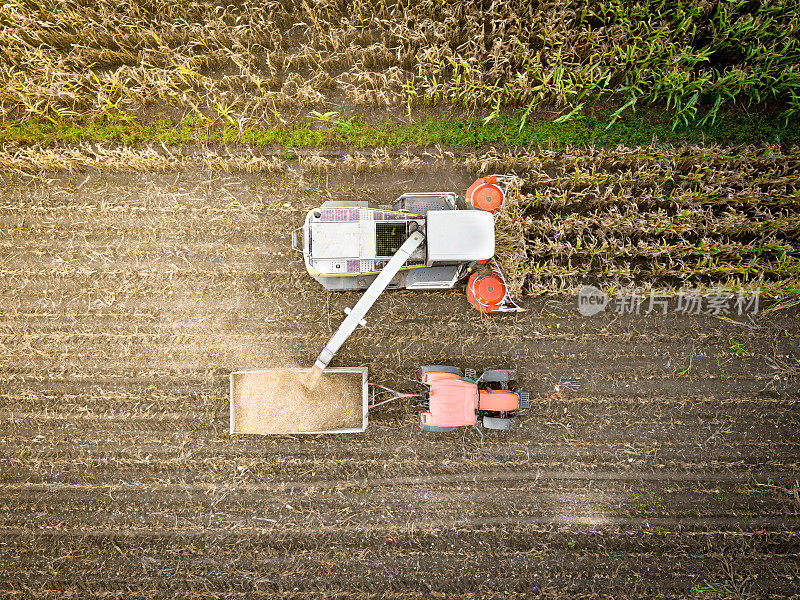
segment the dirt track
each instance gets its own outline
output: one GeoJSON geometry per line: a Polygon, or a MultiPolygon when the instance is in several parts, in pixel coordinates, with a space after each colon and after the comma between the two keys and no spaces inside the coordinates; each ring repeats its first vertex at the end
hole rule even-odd
{"type": "Polygon", "coordinates": [[[227,429],[227,375],[232,369],[309,364],[357,295],[326,293],[307,277],[288,239],[306,211],[336,189],[349,198],[389,200],[407,189],[464,189],[472,179],[464,172],[321,178],[300,190],[291,178],[174,173],[161,175],[79,175],[24,185],[7,182],[0,194],[0,465],[0,594],[24,597],[82,597],[90,593],[124,597],[253,597],[431,596],[501,597],[518,593],[584,597],[725,596],[725,588],[744,597],[790,597],[800,589],[800,524],[797,366],[800,311],[794,308],[735,322],[708,316],[604,315],[581,318],[572,298],[523,298],[528,313],[489,319],[469,309],[462,291],[387,293],[336,359],[334,365],[369,365],[372,381],[412,391],[420,364],[517,367],[533,405],[510,434],[488,433],[484,444],[473,429],[449,436],[420,433],[414,406],[397,402],[377,410],[365,435],[349,437],[230,439],[227,429]]]}

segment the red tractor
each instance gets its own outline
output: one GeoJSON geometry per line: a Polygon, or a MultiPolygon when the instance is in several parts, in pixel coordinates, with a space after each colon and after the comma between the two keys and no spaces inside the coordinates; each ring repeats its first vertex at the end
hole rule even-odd
{"type": "Polygon", "coordinates": [[[529,393],[521,390],[511,391],[508,386],[515,379],[515,373],[510,370],[485,370],[481,376],[477,378],[474,370],[463,371],[454,367],[439,365],[422,366],[422,383],[427,386],[426,398],[429,403],[429,410],[420,414],[420,425],[423,431],[444,432],[451,431],[461,426],[477,425],[479,416],[487,429],[508,430],[511,426],[511,416],[516,410],[530,408],[529,393]]]}

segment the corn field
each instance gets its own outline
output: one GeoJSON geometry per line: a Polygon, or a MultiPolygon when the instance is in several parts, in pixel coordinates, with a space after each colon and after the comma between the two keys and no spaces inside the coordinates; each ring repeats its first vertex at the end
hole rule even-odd
{"type": "MultiPolygon", "coordinates": [[[[615,116],[651,103],[666,107],[675,124],[713,121],[728,106],[766,106],[789,119],[800,111],[800,5],[796,0],[704,2],[534,2],[508,1],[490,4],[390,1],[255,2],[220,6],[211,2],[176,2],[9,0],[0,9],[0,120],[8,125],[36,118],[67,121],[106,115],[118,120],[164,118],[234,128],[241,133],[262,123],[284,123],[311,116],[322,124],[342,115],[398,115],[433,106],[493,117],[509,110],[535,119],[534,111],[555,110],[565,118],[595,106],[616,108],[615,116]]],[[[499,222],[499,259],[516,292],[570,292],[591,280],[611,289],[634,287],[672,291],[690,286],[763,287],[776,295],[800,293],[797,211],[799,170],[797,148],[652,145],[647,148],[577,148],[565,151],[505,149],[454,154],[440,148],[422,153],[375,148],[338,154],[324,151],[302,152],[295,158],[250,148],[205,147],[201,150],[152,145],[77,144],[8,145],[0,150],[0,167],[10,174],[65,170],[158,171],[197,169],[276,174],[285,173],[302,187],[309,176],[345,171],[355,174],[446,168],[517,174],[509,205],[499,222]]]]}
{"type": "Polygon", "coordinates": [[[715,119],[720,110],[734,103],[776,105],[787,118],[800,111],[800,6],[796,0],[696,2],[652,0],[636,3],[614,0],[600,4],[588,1],[464,3],[400,0],[236,3],[224,8],[213,2],[144,1],[10,0],[0,6],[0,117],[4,122],[24,120],[34,116],[69,118],[108,114],[187,116],[246,127],[248,123],[287,119],[311,111],[321,115],[359,107],[378,109],[432,105],[454,106],[492,116],[506,109],[530,113],[540,108],[557,109],[565,118],[597,103],[619,107],[616,113],[654,103],[666,105],[676,124],[715,119]]]}
{"type": "Polygon", "coordinates": [[[467,166],[476,172],[515,172],[521,177],[513,187],[508,206],[498,221],[499,259],[515,290],[531,293],[576,291],[583,284],[594,281],[609,290],[633,288],[671,293],[686,288],[761,289],[775,295],[800,293],[800,219],[800,155],[796,148],[788,154],[775,147],[733,149],[711,146],[672,147],[663,145],[646,148],[578,149],[562,152],[493,152],[467,158],[467,166]]]}
{"type": "Polygon", "coordinates": [[[501,0],[476,3],[423,0],[1,0],[0,19],[0,598],[106,598],[457,599],[560,598],[761,598],[797,600],[800,587],[800,401],[800,149],[794,129],[800,120],[800,0],[606,0],[501,0]],[[391,202],[403,192],[449,190],[463,193],[476,176],[510,174],[506,206],[495,216],[496,262],[525,312],[491,316],[471,310],[461,290],[393,290],[384,295],[332,364],[368,367],[373,397],[367,431],[358,435],[231,436],[229,378],[232,371],[311,365],[357,294],[328,292],[309,276],[291,234],[324,200],[391,202]],[[420,432],[421,364],[512,370],[531,401],[508,432],[466,427],[451,433],[420,432]],[[573,294],[587,284],[614,296],[684,293],[770,296],[758,313],[649,315],[621,310],[579,319],[573,294]],[[754,113],[784,125],[773,136],[745,125],[738,136],[702,137],[754,113]],[[458,133],[450,137],[391,136],[427,124],[458,133]],[[530,137],[483,137],[476,129],[534,130],[530,137]],[[390,404],[374,403],[378,389],[406,392],[390,404]]]}

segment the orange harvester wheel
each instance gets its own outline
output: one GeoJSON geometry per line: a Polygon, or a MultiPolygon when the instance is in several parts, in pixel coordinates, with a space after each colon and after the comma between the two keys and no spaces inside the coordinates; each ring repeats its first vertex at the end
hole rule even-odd
{"type": "Polygon", "coordinates": [[[493,213],[497,211],[502,205],[504,201],[504,193],[497,183],[497,176],[491,176],[479,179],[473,183],[467,191],[467,201],[476,208],[493,213]]]}
{"type": "Polygon", "coordinates": [[[485,313],[499,311],[506,295],[506,287],[503,281],[494,275],[488,275],[478,276],[478,274],[473,274],[470,278],[467,285],[467,294],[469,303],[478,310],[485,313]]]}

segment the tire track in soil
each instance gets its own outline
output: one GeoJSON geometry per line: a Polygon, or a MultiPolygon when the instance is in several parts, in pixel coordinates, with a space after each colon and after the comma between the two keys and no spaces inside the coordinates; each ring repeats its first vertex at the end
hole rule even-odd
{"type": "MultiPolygon", "coordinates": [[[[156,532],[148,538],[117,536],[107,546],[108,554],[101,560],[105,577],[81,584],[87,588],[114,589],[118,586],[154,585],[159,582],[158,572],[194,573],[193,578],[174,578],[158,587],[169,591],[202,585],[213,598],[231,591],[249,591],[257,578],[266,592],[290,588],[310,593],[320,586],[326,589],[352,589],[352,578],[358,577],[365,592],[385,586],[407,593],[422,581],[430,591],[450,594],[466,587],[481,594],[534,592],[546,582],[561,590],[574,592],[596,585],[628,593],[631,580],[637,580],[633,597],[652,597],[652,593],[685,593],[685,579],[708,568],[714,578],[726,555],[745,548],[751,552],[737,564],[742,576],[755,569],[766,575],[755,589],[781,598],[792,581],[780,569],[791,568],[793,557],[777,552],[780,541],[767,534],[748,534],[745,538],[710,532],[701,536],[707,544],[703,550],[684,543],[685,534],[679,530],[637,539],[637,531],[611,527],[599,530],[568,526],[558,530],[535,526],[531,528],[462,528],[449,535],[444,531],[399,532],[387,539],[382,531],[364,532],[356,538],[348,532],[310,537],[304,541],[261,534],[223,537],[214,534],[163,536],[156,532]],[[227,566],[224,576],[206,556],[212,547],[227,566]],[[485,544],[488,535],[497,540],[505,556],[485,544]],[[502,581],[484,576],[494,570],[502,570],[502,581]],[[655,563],[647,545],[664,558],[662,563],[655,563]],[[471,548],[473,556],[464,570],[464,556],[471,548]],[[337,569],[331,569],[331,559],[337,560],[337,569]],[[482,551],[474,556],[476,545],[482,551]]],[[[70,563],[86,570],[93,568],[86,558],[97,541],[90,536],[83,538],[75,556],[59,556],[56,561],[42,560],[30,546],[22,554],[25,567],[17,578],[2,585],[9,587],[35,579],[37,570],[45,567],[52,575],[51,590],[76,585],[67,570],[70,563]]],[[[46,534],[36,541],[45,544],[65,537],[46,534]]],[[[30,542],[28,534],[17,539],[30,542]]]]}
{"type": "MultiPolygon", "coordinates": [[[[445,484],[512,481],[561,481],[666,482],[715,482],[746,483],[766,475],[750,473],[694,473],[682,471],[553,471],[527,470],[522,471],[451,473],[442,473],[404,477],[335,480],[330,478],[300,481],[276,481],[268,483],[254,483],[244,482],[221,487],[226,490],[231,489],[250,492],[282,492],[398,486],[441,485],[445,484]]],[[[0,495],[7,491],[44,492],[56,488],[61,490],[128,491],[145,490],[149,492],[184,491],[210,492],[221,488],[219,483],[171,483],[167,485],[152,484],[148,485],[117,483],[89,484],[70,484],[57,482],[49,484],[19,483],[6,483],[0,495]]],[[[788,472],[782,479],[790,477],[788,472]]]]}
{"type": "Polygon", "coordinates": [[[422,477],[417,481],[383,481],[376,485],[338,485],[334,487],[313,486],[280,488],[259,486],[178,486],[167,488],[72,487],[68,489],[40,486],[30,489],[15,486],[0,493],[0,530],[11,532],[28,527],[38,532],[112,530],[134,532],[222,529],[242,532],[257,528],[279,531],[301,527],[303,532],[317,532],[346,526],[351,529],[391,528],[424,529],[470,525],[581,524],[593,525],[614,524],[683,527],[702,521],[703,526],[784,531],[800,530],[800,516],[791,493],[782,487],[737,477],[704,479],[605,478],[583,473],[581,477],[552,478],[422,477]],[[124,514],[114,509],[119,505],[127,506],[124,514]],[[413,488],[416,498],[409,499],[409,488],[413,488]],[[79,518],[79,527],[68,525],[79,518]]]}
{"type": "Polygon", "coordinates": [[[370,313],[368,330],[356,333],[337,358],[337,364],[364,364],[389,386],[411,391],[420,363],[455,363],[462,367],[509,366],[518,369],[535,405],[507,437],[489,435],[482,446],[471,430],[456,436],[423,436],[415,426],[416,408],[388,405],[360,438],[305,438],[231,439],[226,435],[227,370],[311,361],[357,294],[327,294],[307,277],[289,248],[289,232],[317,202],[330,196],[390,200],[406,189],[466,187],[470,178],[459,172],[388,175],[331,174],[331,189],[311,181],[303,191],[279,178],[214,177],[198,174],[85,176],[75,190],[60,176],[48,185],[7,186],[0,194],[0,450],[0,589],[7,595],[59,597],[99,593],[125,597],[344,596],[419,597],[419,590],[454,598],[468,588],[486,597],[541,593],[593,597],[621,592],[625,597],[686,596],[692,584],[739,585],[750,594],[787,597],[800,586],[798,503],[792,493],[800,457],[796,378],[769,365],[769,358],[798,359],[800,309],[790,309],[739,324],[704,316],[601,315],[589,320],[577,316],[572,298],[525,298],[528,313],[489,319],[468,310],[461,292],[387,293],[370,313]]]}

